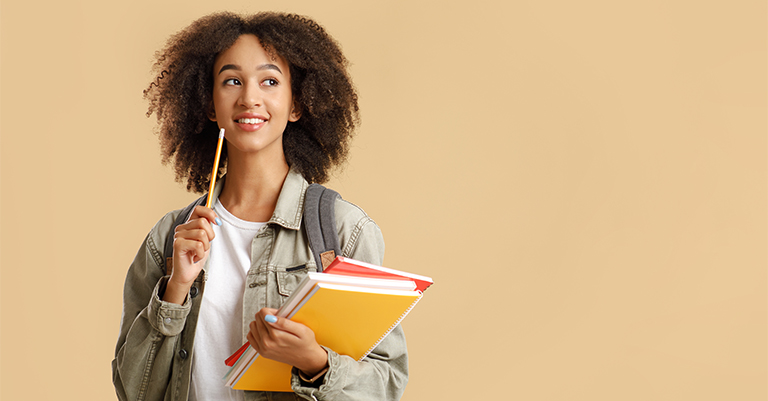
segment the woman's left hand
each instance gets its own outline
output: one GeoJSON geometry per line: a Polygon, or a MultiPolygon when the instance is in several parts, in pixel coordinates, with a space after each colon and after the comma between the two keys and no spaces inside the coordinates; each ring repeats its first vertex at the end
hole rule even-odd
{"type": "Polygon", "coordinates": [[[327,353],[317,342],[314,333],[309,327],[282,317],[276,317],[277,309],[263,308],[255,316],[255,320],[250,323],[250,331],[247,336],[249,343],[261,356],[291,365],[301,370],[304,375],[312,377],[329,365],[327,353]],[[277,319],[276,323],[271,323],[264,319],[269,315],[277,319]]]}

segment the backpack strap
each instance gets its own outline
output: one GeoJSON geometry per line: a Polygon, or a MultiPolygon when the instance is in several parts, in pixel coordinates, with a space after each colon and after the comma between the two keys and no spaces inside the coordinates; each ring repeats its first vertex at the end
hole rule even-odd
{"type": "Polygon", "coordinates": [[[174,235],[176,227],[187,222],[196,206],[204,204],[207,199],[207,193],[184,208],[177,217],[166,240],[164,251],[164,258],[166,262],[165,271],[165,275],[169,275],[172,273],[173,265],[173,249],[174,235]]]}
{"type": "Polygon", "coordinates": [[[335,221],[335,200],[341,197],[338,193],[319,184],[311,184],[308,188],[305,195],[303,218],[302,222],[307,233],[308,241],[314,257],[318,271],[323,271],[341,252],[335,221]]]}

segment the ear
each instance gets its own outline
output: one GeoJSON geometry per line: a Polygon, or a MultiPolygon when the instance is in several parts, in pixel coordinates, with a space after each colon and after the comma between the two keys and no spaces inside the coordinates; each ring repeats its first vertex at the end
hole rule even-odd
{"type": "Polygon", "coordinates": [[[207,113],[209,120],[215,122],[217,121],[216,117],[215,110],[213,103],[212,99],[209,105],[207,113]]]}
{"type": "Polygon", "coordinates": [[[301,109],[299,105],[294,103],[294,104],[291,110],[288,120],[291,122],[295,122],[299,120],[301,116],[301,109]]]}

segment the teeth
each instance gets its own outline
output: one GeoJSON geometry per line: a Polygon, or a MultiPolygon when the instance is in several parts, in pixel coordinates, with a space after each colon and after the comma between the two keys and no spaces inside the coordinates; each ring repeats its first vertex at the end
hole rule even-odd
{"type": "Polygon", "coordinates": [[[255,118],[242,118],[237,120],[238,123],[251,124],[256,124],[266,121],[261,119],[255,118]]]}

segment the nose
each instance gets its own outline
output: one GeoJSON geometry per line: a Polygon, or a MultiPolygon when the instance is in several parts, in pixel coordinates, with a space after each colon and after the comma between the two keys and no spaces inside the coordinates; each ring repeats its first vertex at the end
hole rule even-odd
{"type": "Polygon", "coordinates": [[[261,105],[262,100],[261,96],[261,92],[258,84],[245,83],[241,92],[239,99],[239,104],[247,108],[251,108],[256,107],[261,105]]]}

